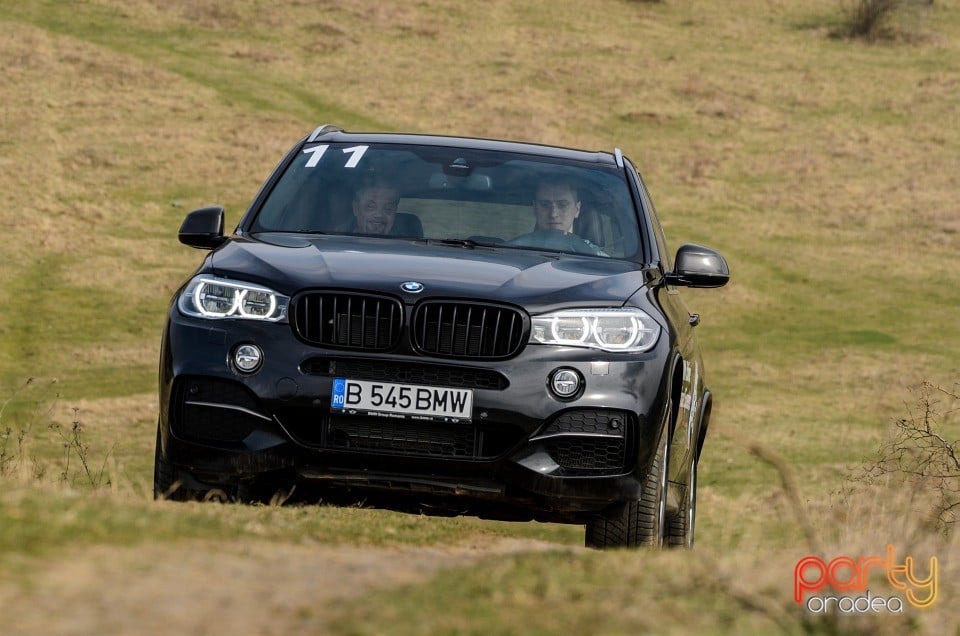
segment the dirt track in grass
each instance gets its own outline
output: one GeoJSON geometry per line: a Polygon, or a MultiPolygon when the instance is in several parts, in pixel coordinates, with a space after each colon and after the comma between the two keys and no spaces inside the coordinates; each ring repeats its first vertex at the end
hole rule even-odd
{"type": "Polygon", "coordinates": [[[455,546],[398,548],[368,548],[314,544],[274,544],[257,541],[220,543],[194,541],[177,545],[149,544],[134,548],[100,546],[53,561],[45,561],[16,586],[9,582],[0,583],[0,609],[4,633],[21,635],[206,634],[256,634],[327,633],[324,608],[376,589],[427,581],[439,569],[470,565],[485,557],[558,548],[557,544],[521,539],[506,539],[455,546]]]}

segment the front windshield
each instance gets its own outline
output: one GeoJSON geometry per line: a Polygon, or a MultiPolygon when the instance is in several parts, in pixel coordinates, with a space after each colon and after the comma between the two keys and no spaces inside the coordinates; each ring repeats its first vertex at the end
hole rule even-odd
{"type": "Polygon", "coordinates": [[[437,241],[461,241],[519,249],[535,249],[616,258],[631,258],[638,252],[639,240],[635,210],[623,172],[613,166],[502,152],[445,147],[384,144],[317,144],[309,144],[292,161],[261,207],[250,227],[251,232],[288,232],[369,235],[437,241]]]}

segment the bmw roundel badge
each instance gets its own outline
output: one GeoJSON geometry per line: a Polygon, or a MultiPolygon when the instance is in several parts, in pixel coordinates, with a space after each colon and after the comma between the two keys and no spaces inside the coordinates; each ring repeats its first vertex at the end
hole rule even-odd
{"type": "Polygon", "coordinates": [[[400,286],[403,291],[416,294],[422,292],[424,289],[424,285],[418,282],[414,281],[408,281],[401,284],[400,286]]]}

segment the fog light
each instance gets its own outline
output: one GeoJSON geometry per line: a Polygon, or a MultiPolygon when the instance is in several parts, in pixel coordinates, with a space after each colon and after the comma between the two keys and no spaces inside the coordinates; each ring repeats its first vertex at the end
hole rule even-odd
{"type": "Polygon", "coordinates": [[[260,366],[262,362],[263,356],[261,349],[255,345],[247,344],[237,347],[234,353],[234,363],[237,369],[245,373],[251,373],[257,370],[260,366]]]}
{"type": "Polygon", "coordinates": [[[572,369],[558,369],[551,374],[550,383],[550,387],[556,396],[562,399],[568,399],[576,395],[580,390],[583,382],[579,373],[572,369]]]}

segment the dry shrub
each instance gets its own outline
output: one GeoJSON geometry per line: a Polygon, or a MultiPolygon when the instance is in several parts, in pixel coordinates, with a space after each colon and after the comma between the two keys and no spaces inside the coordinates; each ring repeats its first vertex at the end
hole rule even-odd
{"type": "Polygon", "coordinates": [[[44,481],[52,467],[57,471],[60,483],[70,486],[81,484],[94,490],[104,486],[115,487],[107,466],[112,465],[114,446],[100,459],[94,460],[84,423],[80,420],[80,409],[74,407],[69,425],[63,426],[54,415],[60,395],[55,393],[57,380],[38,381],[29,377],[0,402],[0,480],[38,483],[44,481]],[[19,402],[20,412],[11,418],[6,410],[15,402],[19,402]],[[58,453],[60,458],[59,462],[53,459],[58,453]]]}
{"type": "Polygon", "coordinates": [[[921,9],[933,5],[933,0],[856,0],[847,6],[845,18],[842,26],[834,35],[845,37],[862,39],[872,42],[882,39],[893,39],[916,40],[919,36],[892,24],[908,5],[921,9]]]}
{"type": "Polygon", "coordinates": [[[902,4],[902,0],[858,0],[848,11],[846,24],[848,37],[861,38],[869,40],[878,39],[884,32],[890,21],[902,4]]]}
{"type": "Polygon", "coordinates": [[[892,438],[881,446],[877,458],[866,468],[863,480],[868,483],[880,481],[888,482],[914,494],[915,500],[927,506],[926,513],[935,530],[947,535],[954,529],[960,516],[960,439],[952,439],[959,434],[956,415],[960,412],[960,390],[946,388],[924,381],[916,389],[918,396],[914,405],[908,409],[910,416],[896,421],[892,438]]]}

